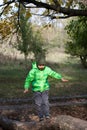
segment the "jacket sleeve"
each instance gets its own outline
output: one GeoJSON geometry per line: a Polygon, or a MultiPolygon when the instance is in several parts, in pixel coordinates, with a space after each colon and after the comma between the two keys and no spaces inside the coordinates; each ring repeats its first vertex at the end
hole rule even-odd
{"type": "Polygon", "coordinates": [[[31,81],[33,81],[34,77],[34,70],[33,69],[31,70],[30,71],[27,76],[25,81],[24,88],[27,89],[30,87],[31,81]]]}
{"type": "Polygon", "coordinates": [[[62,75],[54,71],[50,68],[49,67],[48,75],[52,77],[57,79],[61,79],[62,77],[62,75]]]}

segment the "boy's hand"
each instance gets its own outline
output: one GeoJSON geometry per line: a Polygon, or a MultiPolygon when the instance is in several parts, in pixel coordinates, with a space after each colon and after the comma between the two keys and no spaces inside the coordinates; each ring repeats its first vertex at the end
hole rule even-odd
{"type": "Polygon", "coordinates": [[[26,89],[25,88],[24,93],[28,93],[28,89],[26,89]]]}
{"type": "Polygon", "coordinates": [[[68,80],[63,78],[61,80],[64,82],[68,82],[68,80]]]}

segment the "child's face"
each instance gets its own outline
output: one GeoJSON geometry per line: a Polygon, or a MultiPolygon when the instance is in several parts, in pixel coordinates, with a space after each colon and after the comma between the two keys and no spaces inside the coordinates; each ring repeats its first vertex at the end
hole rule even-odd
{"type": "Polygon", "coordinates": [[[44,70],[45,66],[46,65],[41,65],[43,64],[39,65],[38,66],[39,71],[40,70],[44,70]]]}

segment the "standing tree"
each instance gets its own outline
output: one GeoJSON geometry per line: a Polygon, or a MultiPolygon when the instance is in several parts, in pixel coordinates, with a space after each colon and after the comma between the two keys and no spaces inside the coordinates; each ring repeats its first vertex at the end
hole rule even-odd
{"type": "Polygon", "coordinates": [[[21,10],[20,19],[20,30],[19,28],[17,38],[17,42],[14,46],[18,49],[17,50],[21,51],[21,53],[23,53],[25,57],[25,64],[27,68],[27,58],[29,53],[32,52],[34,53],[34,56],[36,60],[41,57],[38,56],[44,55],[43,56],[44,59],[45,55],[45,51],[42,50],[44,49],[42,49],[44,41],[43,40],[40,34],[40,32],[36,31],[36,32],[33,30],[31,22],[29,20],[29,16],[26,16],[30,14],[26,13],[24,9],[22,8],[24,7],[19,8],[21,9],[20,12],[21,10]]]}
{"type": "Polygon", "coordinates": [[[43,48],[44,44],[44,39],[43,39],[39,30],[36,30],[38,31],[34,32],[33,36],[33,40],[31,48],[34,54],[35,59],[36,59],[37,62],[39,58],[43,58],[45,61],[45,54],[46,50],[43,48]]]}
{"type": "Polygon", "coordinates": [[[27,59],[28,55],[31,50],[30,47],[32,43],[33,35],[31,24],[29,21],[29,17],[27,17],[27,14],[23,8],[24,7],[19,8],[21,9],[20,12],[21,10],[20,19],[20,28],[18,32],[17,33],[17,44],[16,42],[15,46],[17,49],[17,50],[21,51],[22,54],[23,52],[25,59],[25,63],[27,66],[27,59]]]}
{"type": "Polygon", "coordinates": [[[66,29],[68,34],[69,34],[70,39],[67,41],[66,46],[66,52],[71,54],[71,55],[80,57],[81,62],[84,68],[87,68],[87,17],[79,17],[75,20],[70,21],[69,25],[67,25],[65,29],[66,29]]]}

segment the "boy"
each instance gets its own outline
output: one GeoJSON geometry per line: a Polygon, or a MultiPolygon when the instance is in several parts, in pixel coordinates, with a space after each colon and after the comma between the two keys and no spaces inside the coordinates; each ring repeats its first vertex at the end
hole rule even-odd
{"type": "Polygon", "coordinates": [[[32,67],[32,68],[26,78],[24,88],[25,88],[24,93],[27,93],[28,91],[29,86],[30,88],[30,83],[32,83],[32,90],[34,93],[34,99],[36,107],[40,121],[44,120],[44,116],[47,120],[48,119],[50,118],[49,107],[49,101],[48,99],[49,95],[48,97],[49,88],[48,77],[50,76],[54,78],[58,79],[64,82],[66,82],[69,80],[66,80],[63,78],[62,77],[59,73],[57,73],[51,69],[52,68],[46,66],[45,63],[46,62],[43,59],[39,60],[36,64],[36,65],[34,64],[35,67],[32,67]]]}

